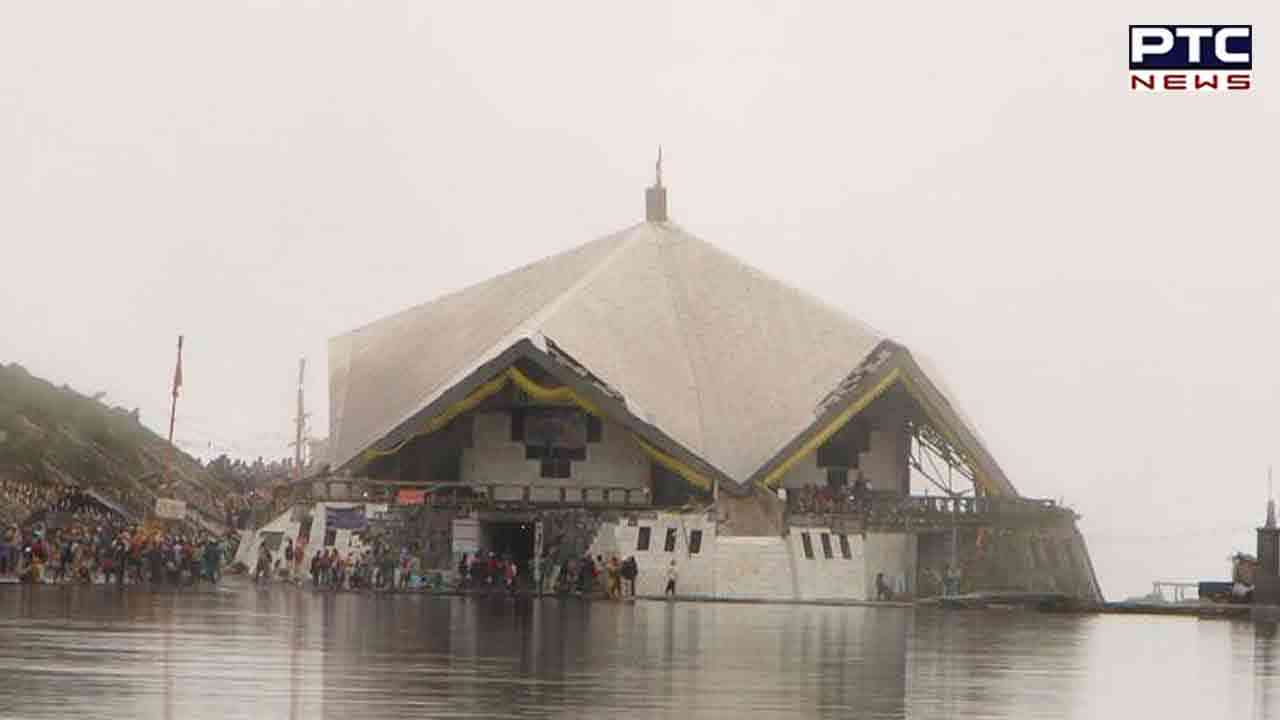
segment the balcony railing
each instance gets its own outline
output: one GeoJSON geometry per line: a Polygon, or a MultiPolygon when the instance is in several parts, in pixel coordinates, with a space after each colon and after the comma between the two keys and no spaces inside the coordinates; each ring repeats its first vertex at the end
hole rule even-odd
{"type": "Polygon", "coordinates": [[[647,489],[593,486],[558,487],[533,484],[478,484],[470,486],[473,492],[469,495],[457,495],[445,493],[433,493],[426,499],[433,504],[446,504],[543,505],[612,507],[645,506],[651,504],[647,489]]]}
{"type": "MultiPolygon", "coordinates": [[[[446,508],[487,506],[516,507],[547,506],[616,508],[628,507],[646,507],[652,504],[647,488],[625,488],[613,486],[579,486],[565,487],[523,483],[449,483],[428,488],[419,505],[446,508]]],[[[401,487],[410,489],[414,486],[395,484],[363,484],[357,481],[335,482],[312,485],[307,499],[311,501],[358,501],[397,504],[401,487]]]]}
{"type": "Polygon", "coordinates": [[[1052,500],[1027,498],[981,497],[903,496],[891,493],[869,493],[859,497],[818,488],[788,490],[787,505],[789,520],[794,525],[836,525],[849,529],[923,530],[956,527],[1019,527],[1049,524],[1075,520],[1074,511],[1059,506],[1052,500]]]}

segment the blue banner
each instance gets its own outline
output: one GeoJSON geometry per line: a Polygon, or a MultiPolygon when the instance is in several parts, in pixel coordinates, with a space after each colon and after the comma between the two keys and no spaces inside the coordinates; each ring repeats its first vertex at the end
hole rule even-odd
{"type": "Polygon", "coordinates": [[[366,529],[368,524],[364,506],[349,508],[326,508],[326,530],[350,530],[357,531],[366,529]]]}

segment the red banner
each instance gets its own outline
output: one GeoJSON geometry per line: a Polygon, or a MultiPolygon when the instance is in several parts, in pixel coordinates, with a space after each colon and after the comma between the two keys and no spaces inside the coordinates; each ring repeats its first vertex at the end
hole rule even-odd
{"type": "Polygon", "coordinates": [[[419,505],[424,504],[426,495],[426,490],[404,489],[400,489],[397,498],[397,504],[404,505],[419,505]]]}

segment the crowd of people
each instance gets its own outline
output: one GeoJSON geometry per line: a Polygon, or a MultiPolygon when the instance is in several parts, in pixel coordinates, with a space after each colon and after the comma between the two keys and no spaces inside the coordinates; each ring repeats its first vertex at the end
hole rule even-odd
{"type": "Polygon", "coordinates": [[[314,554],[310,564],[310,573],[313,588],[322,589],[387,590],[408,588],[415,577],[420,577],[422,570],[419,556],[403,546],[398,553],[386,545],[378,544],[361,551],[344,554],[331,547],[314,554]]]}
{"type": "Polygon", "coordinates": [[[63,486],[55,483],[41,484],[0,477],[0,524],[9,525],[20,524],[38,509],[50,506],[58,500],[65,490],[63,486]]]}
{"type": "Polygon", "coordinates": [[[602,554],[593,557],[589,554],[560,563],[544,557],[532,561],[534,567],[521,570],[521,564],[508,554],[501,556],[494,552],[471,555],[463,554],[458,566],[458,589],[464,591],[502,589],[513,595],[522,588],[532,589],[541,594],[549,590],[561,594],[574,593],[585,597],[601,593],[608,599],[620,599],[626,596],[634,597],[639,568],[635,558],[629,556],[624,561],[615,556],[606,561],[602,554]]]}
{"type": "Polygon", "coordinates": [[[22,582],[31,584],[98,583],[169,585],[191,585],[203,580],[215,583],[221,578],[225,550],[222,540],[213,536],[195,537],[131,526],[115,531],[111,525],[71,525],[50,530],[39,525],[24,529],[14,524],[0,534],[0,576],[14,576],[22,582]]]}
{"type": "MultiPolygon", "coordinates": [[[[73,487],[65,490],[60,497],[46,507],[44,513],[46,524],[50,513],[59,516],[59,521],[64,523],[68,522],[81,527],[105,527],[114,531],[123,530],[124,518],[116,512],[105,506],[91,495],[77,488],[73,487]]],[[[37,511],[37,517],[43,514],[37,511]]]]}
{"type": "Polygon", "coordinates": [[[248,492],[236,492],[225,495],[216,501],[219,517],[227,527],[238,529],[251,529],[270,521],[288,509],[288,498],[273,498],[269,492],[262,490],[253,490],[248,492]]]}
{"type": "Polygon", "coordinates": [[[800,488],[788,488],[787,499],[792,511],[804,514],[856,513],[865,512],[872,507],[872,498],[868,483],[860,474],[852,484],[833,486],[808,486],[800,488]]]}
{"type": "MultiPolygon", "coordinates": [[[[270,488],[281,483],[292,481],[297,476],[292,459],[273,460],[267,461],[260,457],[250,462],[222,455],[206,463],[205,469],[213,479],[230,488],[231,492],[214,499],[218,517],[229,527],[247,529],[263,524],[286,510],[288,500],[284,497],[274,497],[270,488]]],[[[308,465],[303,472],[310,473],[315,471],[315,465],[308,465]]]]}

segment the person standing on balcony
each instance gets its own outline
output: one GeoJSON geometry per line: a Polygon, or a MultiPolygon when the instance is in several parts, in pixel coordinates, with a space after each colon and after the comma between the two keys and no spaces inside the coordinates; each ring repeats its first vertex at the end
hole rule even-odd
{"type": "Polygon", "coordinates": [[[663,595],[674,598],[676,591],[676,585],[678,578],[678,572],[676,559],[672,559],[667,570],[667,582],[663,595]]]}
{"type": "Polygon", "coordinates": [[[869,491],[868,483],[860,470],[859,470],[852,488],[852,497],[856,505],[865,501],[868,495],[869,491]]]}
{"type": "Polygon", "coordinates": [[[958,595],[960,586],[960,570],[955,566],[949,564],[946,569],[944,580],[944,595],[951,596],[958,595]]]}

